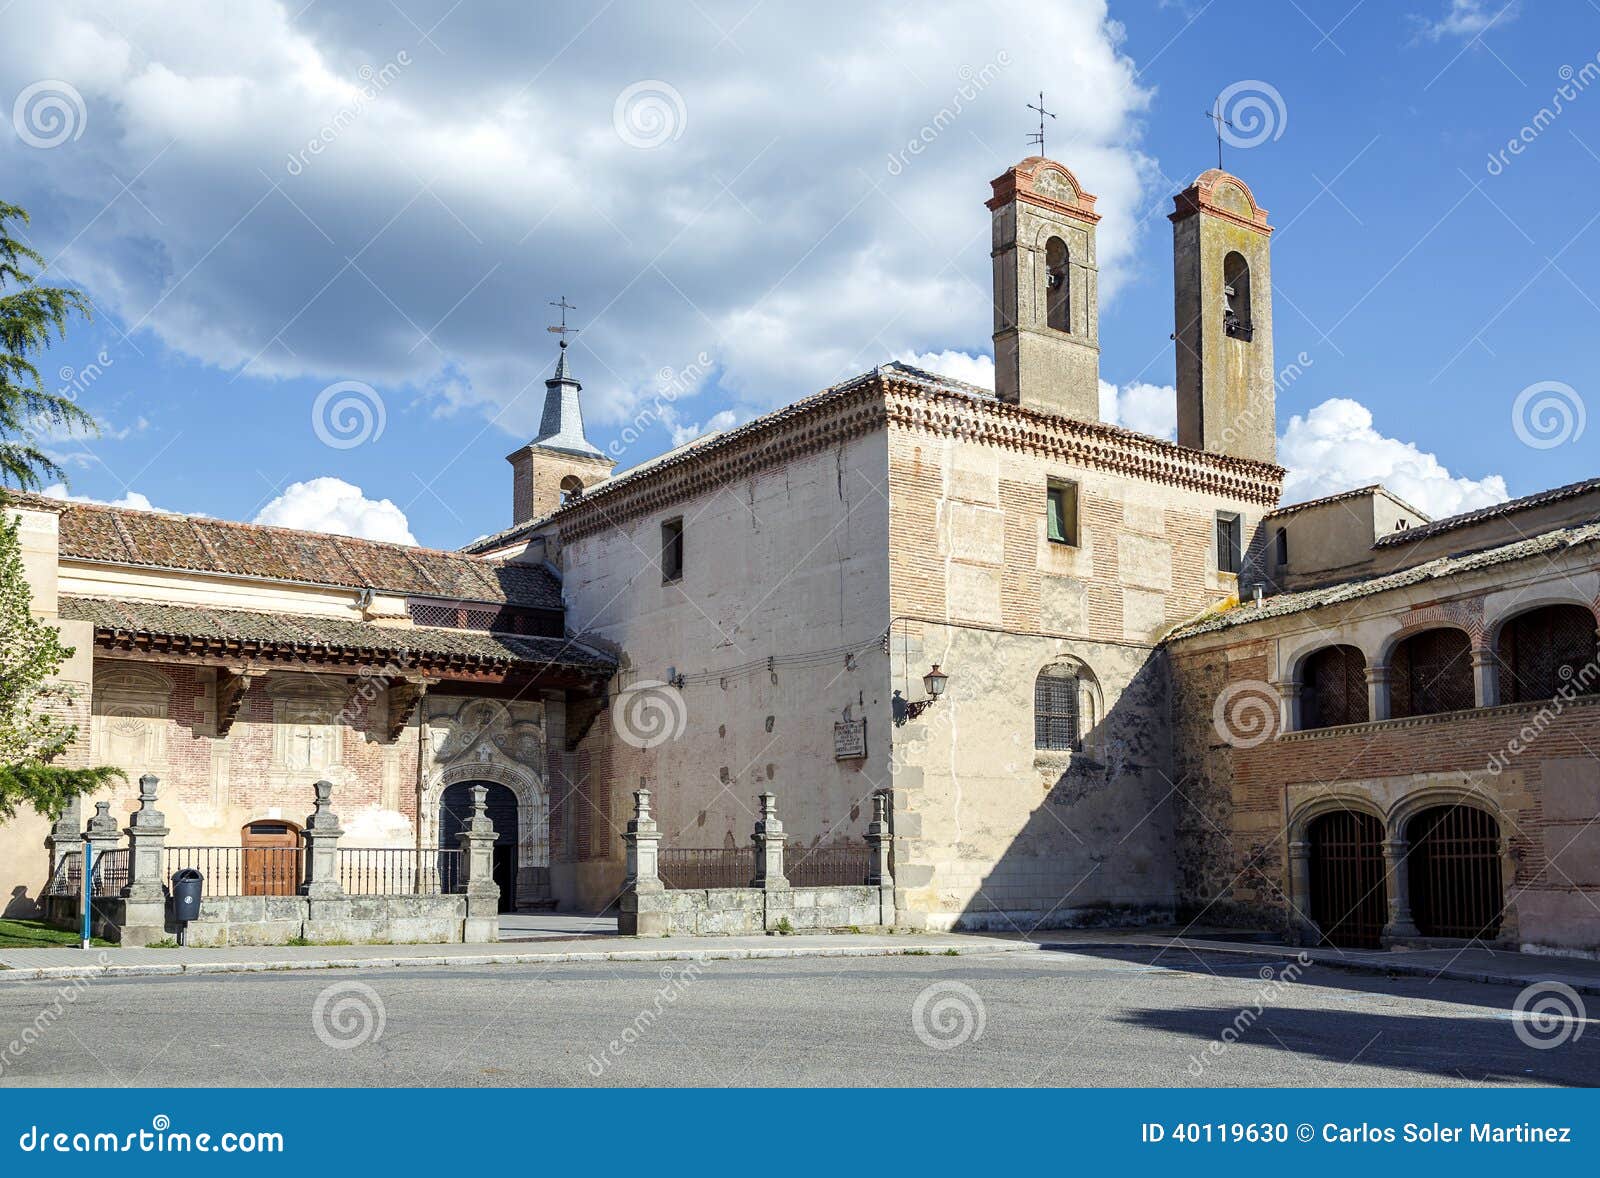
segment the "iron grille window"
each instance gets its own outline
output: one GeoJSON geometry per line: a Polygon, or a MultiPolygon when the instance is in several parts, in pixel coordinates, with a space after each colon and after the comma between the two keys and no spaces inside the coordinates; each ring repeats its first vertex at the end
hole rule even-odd
{"type": "Polygon", "coordinates": [[[1436,629],[1417,634],[1400,643],[1391,660],[1392,715],[1397,718],[1471,709],[1476,705],[1469,639],[1465,633],[1451,629],[1436,629]]]}
{"type": "Polygon", "coordinates": [[[1079,545],[1079,528],[1078,485],[1072,482],[1051,480],[1047,489],[1047,536],[1050,541],[1072,546],[1079,545]]]}
{"type": "Polygon", "coordinates": [[[1504,901],[1501,876],[1500,831],[1493,817],[1484,810],[1462,804],[1428,809],[1408,823],[1407,834],[1411,848],[1408,858],[1412,911],[1417,929],[1425,936],[1492,940],[1499,931],[1504,901]]]}
{"type": "Polygon", "coordinates": [[[1239,574],[1242,564],[1242,529],[1240,516],[1236,513],[1218,512],[1216,516],[1216,550],[1218,571],[1228,573],[1239,574]]]}
{"type": "Polygon", "coordinates": [[[541,611],[479,603],[455,603],[413,600],[408,602],[408,613],[416,625],[429,627],[538,636],[561,636],[559,624],[547,618],[541,611]]]}
{"type": "Polygon", "coordinates": [[[1511,620],[1502,629],[1497,651],[1500,662],[1500,699],[1506,703],[1554,699],[1564,690],[1577,694],[1600,694],[1600,667],[1597,663],[1597,644],[1594,615],[1587,607],[1576,605],[1557,605],[1534,610],[1511,620]]]}
{"type": "Polygon", "coordinates": [[[1365,722],[1369,719],[1364,657],[1357,648],[1340,645],[1319,650],[1307,658],[1303,675],[1302,728],[1308,730],[1365,722]]]}
{"type": "Polygon", "coordinates": [[[1035,748],[1043,750],[1072,750],[1078,748],[1080,733],[1080,683],[1076,673],[1059,668],[1046,668],[1035,681],[1035,748]]]}

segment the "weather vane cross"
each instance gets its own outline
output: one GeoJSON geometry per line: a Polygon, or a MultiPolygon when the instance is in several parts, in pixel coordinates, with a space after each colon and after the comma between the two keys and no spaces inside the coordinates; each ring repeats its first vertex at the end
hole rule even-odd
{"type": "Polygon", "coordinates": [[[549,305],[560,308],[561,320],[560,324],[548,326],[547,331],[561,336],[560,344],[563,348],[567,345],[566,335],[577,333],[580,329],[567,326],[566,317],[568,311],[577,310],[576,306],[568,303],[563,294],[558,301],[551,301],[549,305]]]}
{"type": "Polygon", "coordinates": [[[1056,114],[1045,109],[1042,90],[1038,97],[1038,104],[1027,104],[1027,109],[1037,111],[1039,115],[1039,131],[1028,135],[1029,144],[1036,144],[1040,155],[1045,155],[1045,117],[1054,119],[1056,114]]]}
{"type": "Polygon", "coordinates": [[[1220,100],[1214,105],[1213,109],[1205,112],[1205,116],[1214,122],[1217,141],[1218,170],[1223,171],[1223,126],[1236,130],[1235,125],[1221,113],[1220,100]]]}

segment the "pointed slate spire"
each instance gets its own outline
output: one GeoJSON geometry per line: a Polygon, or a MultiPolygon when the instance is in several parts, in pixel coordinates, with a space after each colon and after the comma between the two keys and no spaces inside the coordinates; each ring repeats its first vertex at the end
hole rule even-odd
{"type": "Polygon", "coordinates": [[[567,360],[567,341],[562,339],[556,372],[545,382],[547,390],[539,433],[530,445],[602,459],[604,454],[589,442],[585,434],[580,399],[581,385],[570,373],[567,360]]]}

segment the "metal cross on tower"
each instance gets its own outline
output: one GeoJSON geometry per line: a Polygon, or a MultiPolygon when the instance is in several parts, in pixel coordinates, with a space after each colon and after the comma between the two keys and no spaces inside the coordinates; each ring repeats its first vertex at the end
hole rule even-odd
{"type": "Polygon", "coordinates": [[[566,335],[577,333],[580,329],[567,326],[566,317],[568,311],[577,309],[575,305],[569,304],[563,294],[558,301],[549,302],[549,305],[560,308],[561,320],[560,325],[547,326],[547,331],[561,335],[560,346],[564,349],[567,345],[566,335]]]}
{"type": "Polygon", "coordinates": [[[1045,117],[1054,119],[1056,114],[1045,109],[1042,90],[1038,97],[1038,104],[1027,104],[1027,109],[1037,111],[1039,115],[1039,131],[1028,135],[1028,143],[1037,145],[1039,155],[1043,156],[1045,152],[1045,117]]]}
{"type": "Polygon", "coordinates": [[[1225,126],[1231,129],[1236,129],[1234,124],[1221,113],[1220,98],[1219,94],[1218,101],[1210,111],[1205,112],[1205,116],[1214,122],[1217,142],[1218,171],[1223,170],[1223,135],[1222,128],[1225,126]]]}

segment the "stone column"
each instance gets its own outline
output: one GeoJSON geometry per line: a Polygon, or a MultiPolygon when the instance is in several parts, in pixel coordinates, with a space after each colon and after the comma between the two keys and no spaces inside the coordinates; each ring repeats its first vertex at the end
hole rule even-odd
{"type": "Polygon", "coordinates": [[[1383,843],[1388,919],[1382,934],[1385,944],[1394,939],[1416,938],[1420,934],[1413,921],[1409,893],[1409,873],[1406,859],[1410,844],[1402,838],[1390,838],[1383,843]]]}
{"type": "Polygon", "coordinates": [[[870,849],[868,884],[879,889],[879,923],[886,926],[895,924],[895,901],[894,882],[890,868],[890,852],[892,840],[888,818],[888,795],[884,790],[873,794],[873,817],[866,830],[866,840],[870,849]]]}
{"type": "Polygon", "coordinates": [[[1388,666],[1376,666],[1368,665],[1365,671],[1369,702],[1369,720],[1374,721],[1391,719],[1390,675],[1388,666]]]}
{"type": "Polygon", "coordinates": [[[1301,698],[1302,694],[1301,685],[1293,681],[1280,681],[1273,684],[1279,694],[1280,708],[1279,734],[1301,731],[1302,727],[1301,698]]]}
{"type": "Polygon", "coordinates": [[[784,874],[784,844],[787,838],[777,814],[775,793],[767,792],[759,795],[760,817],[756,823],[752,839],[755,855],[755,872],[751,886],[767,890],[786,890],[791,886],[784,874]]]}
{"type": "Polygon", "coordinates": [[[659,876],[659,843],[661,836],[651,810],[651,792],[644,787],[634,792],[635,812],[621,836],[625,844],[626,875],[623,892],[619,900],[619,934],[634,936],[661,936],[671,932],[665,901],[665,887],[659,876]]]}
{"type": "Polygon", "coordinates": [[[460,836],[467,905],[463,939],[467,943],[488,943],[498,941],[498,909],[500,890],[493,877],[493,853],[497,835],[486,811],[487,786],[475,785],[471,788],[472,810],[460,836]]]}
{"type": "Polygon", "coordinates": [[[1481,708],[1496,706],[1499,702],[1499,662],[1496,652],[1490,649],[1474,646],[1471,651],[1471,660],[1474,682],[1475,706],[1481,708]]]}
{"type": "Polygon", "coordinates": [[[1289,842],[1289,896],[1290,906],[1289,919],[1291,932],[1302,945],[1315,946],[1321,939],[1320,931],[1311,916],[1310,859],[1310,842],[1300,839],[1289,842]]]}
{"type": "Polygon", "coordinates": [[[302,834],[303,845],[303,880],[300,887],[300,893],[313,899],[339,899],[345,894],[338,873],[338,839],[343,833],[338,820],[331,808],[332,783],[324,779],[314,783],[314,809],[307,819],[302,834]]]}
{"type": "Polygon", "coordinates": [[[169,832],[164,816],[156,807],[159,780],[154,774],[146,774],[139,779],[139,808],[132,813],[124,832],[129,840],[128,883],[121,892],[125,899],[121,942],[124,946],[141,947],[166,937],[166,898],[164,860],[164,840],[169,832]]]}

